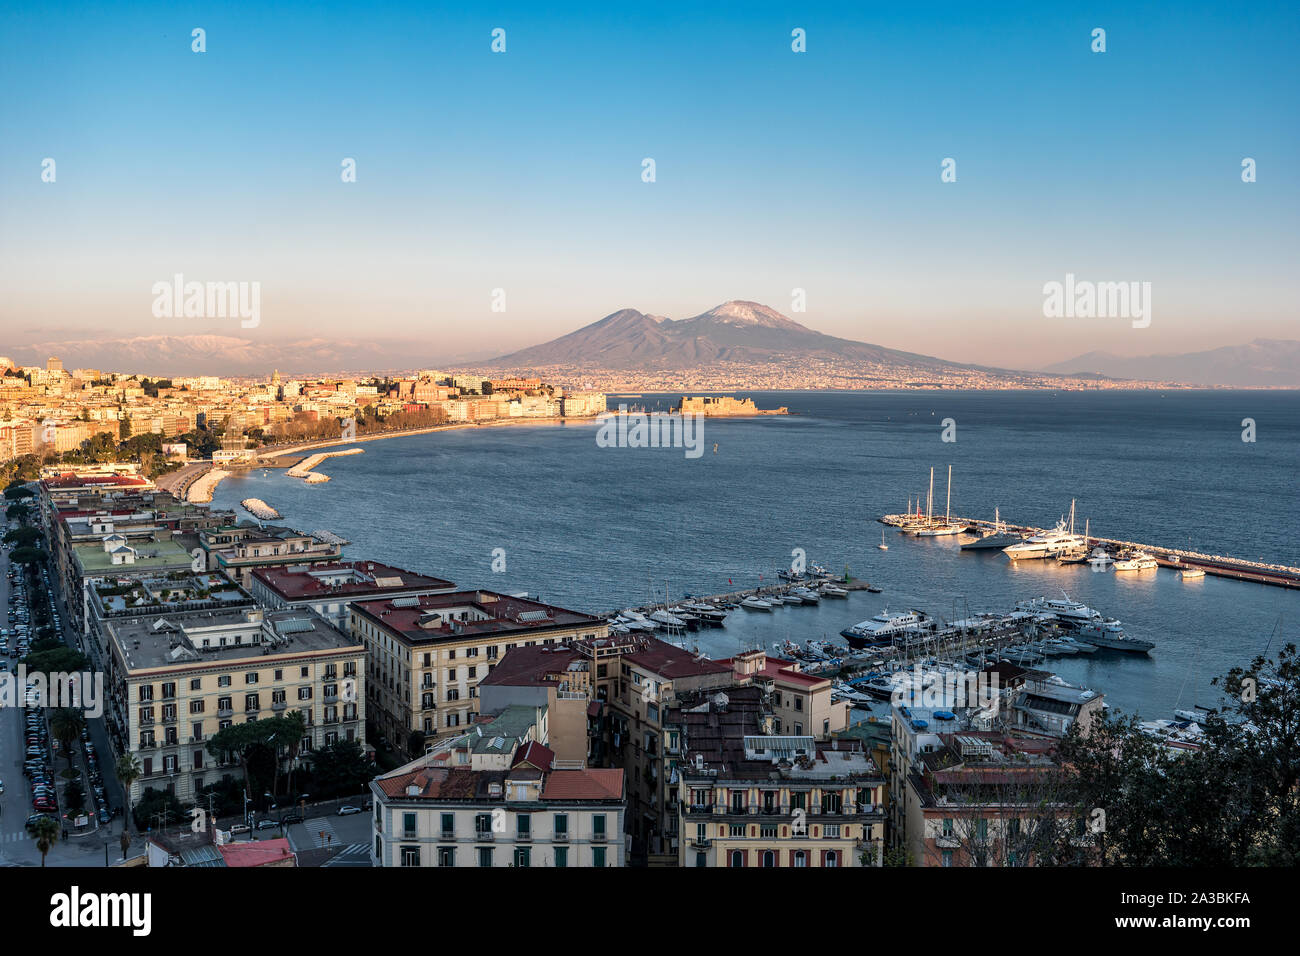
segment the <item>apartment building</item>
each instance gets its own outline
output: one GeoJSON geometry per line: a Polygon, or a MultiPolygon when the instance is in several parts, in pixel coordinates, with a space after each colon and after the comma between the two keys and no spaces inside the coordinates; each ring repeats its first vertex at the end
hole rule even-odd
{"type": "Polygon", "coordinates": [[[850,867],[880,864],[885,835],[884,798],[885,780],[858,740],[817,741],[812,736],[778,735],[772,732],[774,717],[761,687],[747,686],[680,700],[668,717],[679,730],[682,757],[678,778],[680,818],[679,865],[699,867],[850,867]]]}
{"type": "Polygon", "coordinates": [[[337,562],[341,555],[342,547],[338,540],[326,540],[313,534],[300,532],[286,527],[262,526],[248,520],[238,524],[206,529],[199,533],[198,547],[205,552],[206,570],[220,570],[245,588],[251,587],[251,573],[256,569],[337,562]]]}
{"type": "Polygon", "coordinates": [[[367,647],[371,716],[381,734],[409,752],[421,752],[426,741],[460,733],[479,715],[478,683],[512,648],[564,643],[582,638],[597,639],[607,635],[608,623],[601,618],[523,598],[482,590],[430,594],[382,600],[352,602],[349,606],[351,633],[367,647]]]}
{"type": "Polygon", "coordinates": [[[395,867],[618,867],[625,866],[623,773],[616,769],[562,768],[549,748],[536,739],[537,725],[526,727],[528,708],[512,708],[439,752],[431,753],[370,782],[373,799],[373,865],[395,867]]]}
{"type": "Polygon", "coordinates": [[[239,775],[238,764],[217,762],[206,750],[207,739],[232,724],[301,710],[307,722],[303,752],[345,740],[365,741],[365,648],[308,610],[269,611],[243,606],[226,610],[184,611],[109,618],[101,622],[109,649],[106,676],[107,715],[117,757],[129,752],[139,760],[144,773],[132,786],[131,800],[138,799],[146,787],[169,790],[182,802],[192,801],[198,789],[223,777],[239,775]]]}
{"type": "Polygon", "coordinates": [[[455,591],[453,582],[377,562],[358,560],[309,565],[298,564],[255,569],[250,575],[250,592],[260,605],[270,608],[310,608],[337,627],[346,631],[349,627],[348,605],[352,602],[382,599],[395,599],[455,591]]]}
{"type": "Polygon", "coordinates": [[[1087,845],[1083,822],[1065,799],[1061,773],[1054,756],[1055,742],[1040,738],[1019,737],[999,732],[941,733],[941,748],[920,755],[904,783],[904,844],[908,864],[915,866],[1034,866],[1064,840],[1087,845]]]}
{"type": "Polygon", "coordinates": [[[478,684],[481,714],[495,714],[512,706],[524,706],[544,711],[548,716],[547,744],[559,760],[584,765],[598,765],[603,755],[597,746],[600,706],[595,697],[592,669],[588,658],[569,645],[556,643],[510,649],[478,684]]]}

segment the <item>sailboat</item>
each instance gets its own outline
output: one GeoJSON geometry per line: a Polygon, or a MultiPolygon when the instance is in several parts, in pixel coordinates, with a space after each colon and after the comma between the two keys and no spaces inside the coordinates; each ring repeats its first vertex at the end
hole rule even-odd
{"type": "MultiPolygon", "coordinates": [[[[943,524],[936,525],[927,520],[927,526],[916,532],[917,536],[948,536],[963,533],[965,525],[952,523],[950,514],[951,496],[951,484],[952,468],[950,464],[948,472],[947,505],[946,504],[945,520],[943,524]]],[[[933,482],[933,468],[931,474],[931,485],[933,482]]]]}
{"type": "Polygon", "coordinates": [[[999,550],[1018,543],[1023,539],[1020,535],[1008,533],[1005,522],[1001,522],[999,509],[995,507],[995,519],[992,530],[986,533],[976,541],[966,543],[961,546],[961,550],[999,550]]]}
{"type": "Polygon", "coordinates": [[[881,542],[878,546],[879,549],[883,551],[888,551],[888,546],[885,540],[885,534],[882,528],[881,537],[881,542]]]}

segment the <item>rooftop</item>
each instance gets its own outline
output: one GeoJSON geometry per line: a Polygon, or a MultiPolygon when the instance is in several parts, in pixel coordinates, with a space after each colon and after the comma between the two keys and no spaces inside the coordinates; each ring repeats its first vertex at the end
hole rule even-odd
{"type": "Polygon", "coordinates": [[[129,672],[232,663],[244,660],[265,666],[269,655],[295,657],[361,647],[357,642],[341,633],[312,611],[289,609],[274,611],[246,608],[241,609],[189,612],[110,620],[104,625],[107,637],[117,649],[129,672]]]}
{"type": "Polygon", "coordinates": [[[128,565],[114,564],[112,554],[104,550],[103,543],[89,543],[74,545],[73,550],[76,561],[82,570],[83,575],[89,575],[115,568],[155,569],[191,567],[192,559],[188,551],[177,542],[169,539],[137,542],[128,546],[134,553],[134,560],[128,565]]]}
{"type": "Polygon", "coordinates": [[[462,640],[468,637],[512,636],[578,627],[604,628],[607,623],[601,618],[531,600],[483,590],[476,590],[353,603],[353,611],[411,642],[419,643],[450,640],[462,640]]]}
{"type": "Polygon", "coordinates": [[[456,586],[450,581],[409,571],[377,562],[357,560],[314,565],[257,569],[251,576],[286,601],[300,601],[327,596],[346,598],[382,594],[392,591],[423,590],[450,591],[456,586]]]}

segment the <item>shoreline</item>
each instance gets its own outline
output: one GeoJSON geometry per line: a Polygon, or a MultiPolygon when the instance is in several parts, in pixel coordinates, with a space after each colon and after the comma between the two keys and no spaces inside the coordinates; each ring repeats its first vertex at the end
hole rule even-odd
{"type": "MultiPolygon", "coordinates": [[[[480,428],[527,426],[554,426],[569,423],[595,423],[599,416],[571,416],[566,418],[506,419],[448,424],[419,429],[397,431],[360,436],[352,439],[330,439],[266,451],[258,450],[255,454],[254,464],[245,470],[284,468],[289,472],[303,464],[306,458],[290,466],[274,464],[275,460],[291,457],[300,453],[382,439],[412,437],[446,431],[480,428]]],[[[192,503],[210,503],[220,482],[236,472],[214,469],[204,474],[191,485],[189,494],[199,494],[205,497],[186,497],[192,503]]],[[[338,455],[323,455],[321,460],[338,455]]]]}
{"type": "MultiPolygon", "coordinates": [[[[416,429],[362,435],[349,439],[326,439],[270,450],[257,450],[256,457],[257,462],[265,462],[319,449],[349,445],[384,439],[409,437],[446,431],[479,428],[530,426],[555,426],[571,422],[594,423],[599,416],[571,416],[562,418],[541,418],[495,419],[482,422],[461,422],[416,429]]],[[[263,463],[256,467],[279,467],[263,463]]]]}

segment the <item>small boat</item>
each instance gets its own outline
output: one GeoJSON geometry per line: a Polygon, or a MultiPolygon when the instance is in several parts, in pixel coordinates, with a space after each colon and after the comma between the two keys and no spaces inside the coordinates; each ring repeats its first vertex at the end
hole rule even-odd
{"type": "Polygon", "coordinates": [[[805,604],[818,604],[820,600],[820,594],[815,591],[808,588],[796,588],[793,593],[796,596],[805,604]]]}
{"type": "Polygon", "coordinates": [[[1104,547],[1099,545],[1089,554],[1087,561],[1095,570],[1104,570],[1106,566],[1114,562],[1110,554],[1104,547]]]}
{"type": "Polygon", "coordinates": [[[779,594],[769,594],[763,599],[772,607],[784,605],[786,602],[779,594]]]}
{"type": "Polygon", "coordinates": [[[797,605],[805,603],[799,595],[792,593],[788,593],[780,595],[781,603],[788,605],[797,605]]]}
{"type": "Polygon", "coordinates": [[[823,597],[840,599],[847,598],[848,594],[848,590],[829,584],[823,584],[819,592],[823,597]]]}
{"type": "Polygon", "coordinates": [[[687,622],[664,609],[660,609],[652,612],[647,618],[670,633],[684,631],[687,627],[687,622]]]}
{"type": "Polygon", "coordinates": [[[1173,713],[1176,718],[1196,723],[1202,722],[1213,713],[1207,708],[1195,705],[1193,709],[1175,709],[1173,713]]]}
{"type": "Polygon", "coordinates": [[[885,541],[885,533],[882,528],[881,537],[881,541],[878,547],[879,550],[886,551],[889,549],[887,544],[885,541]]]}
{"type": "Polygon", "coordinates": [[[1158,568],[1158,562],[1153,556],[1141,551],[1136,551],[1130,555],[1122,557],[1114,562],[1114,570],[1118,572],[1151,570],[1158,568]]]}
{"type": "Polygon", "coordinates": [[[1205,577],[1205,571],[1200,568],[1185,568],[1180,573],[1180,579],[1187,580],[1200,579],[1205,577]]]}
{"type": "Polygon", "coordinates": [[[755,597],[747,597],[740,602],[740,607],[756,611],[766,611],[770,612],[772,609],[772,604],[765,600],[755,597]]]}

